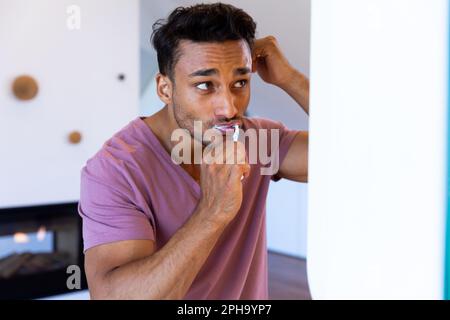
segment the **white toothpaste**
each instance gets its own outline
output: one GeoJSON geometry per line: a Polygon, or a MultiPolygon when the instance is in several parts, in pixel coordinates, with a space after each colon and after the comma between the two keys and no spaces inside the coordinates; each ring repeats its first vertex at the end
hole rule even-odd
{"type": "Polygon", "coordinates": [[[233,134],[233,141],[236,142],[238,141],[239,137],[239,125],[237,124],[235,124],[234,127],[235,130],[233,134]]]}

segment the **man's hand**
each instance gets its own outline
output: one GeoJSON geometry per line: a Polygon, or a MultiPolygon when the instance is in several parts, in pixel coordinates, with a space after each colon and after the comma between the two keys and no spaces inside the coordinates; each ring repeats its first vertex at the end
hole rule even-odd
{"type": "Polygon", "coordinates": [[[252,54],[253,62],[252,72],[257,72],[262,79],[266,82],[277,86],[282,87],[288,82],[295,70],[290,64],[282,52],[275,37],[271,36],[255,40],[253,52],[252,54]]]}
{"type": "Polygon", "coordinates": [[[239,141],[231,143],[232,150],[226,150],[226,144],[222,142],[210,145],[205,151],[201,167],[201,177],[200,182],[202,194],[198,207],[207,209],[208,215],[205,219],[222,224],[226,225],[234,219],[241,206],[243,195],[241,177],[246,177],[249,175],[250,167],[246,158],[246,153],[244,144],[239,141]],[[222,152],[214,152],[218,150],[222,152]]]}
{"type": "Polygon", "coordinates": [[[264,38],[255,40],[252,56],[253,61],[252,68],[252,72],[257,72],[262,79],[266,82],[275,85],[279,87],[289,94],[303,109],[309,115],[309,81],[307,77],[291,66],[287,59],[282,52],[275,37],[269,36],[264,38]]]}
{"type": "MultiPolygon", "coordinates": [[[[256,40],[252,54],[253,62],[252,72],[256,71],[265,82],[278,86],[290,95],[303,109],[309,115],[309,82],[308,78],[291,66],[287,59],[283,54],[274,36],[269,36],[264,38],[256,40]]],[[[308,141],[309,137],[308,132],[303,131],[298,133],[295,139],[292,143],[286,156],[280,167],[278,175],[281,177],[300,182],[307,182],[308,170],[308,141]]]]}

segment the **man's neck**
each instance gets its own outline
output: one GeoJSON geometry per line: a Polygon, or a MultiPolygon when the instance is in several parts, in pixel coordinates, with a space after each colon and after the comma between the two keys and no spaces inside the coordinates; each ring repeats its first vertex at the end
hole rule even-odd
{"type": "Polygon", "coordinates": [[[171,137],[172,133],[175,129],[179,128],[173,116],[170,115],[170,111],[167,105],[154,114],[150,116],[145,118],[144,121],[150,128],[166,151],[170,154],[175,144],[175,143],[171,141],[171,137]]]}
{"type": "MultiPolygon", "coordinates": [[[[166,151],[171,155],[172,149],[179,142],[171,140],[172,132],[175,130],[180,128],[178,125],[172,112],[172,108],[167,105],[154,114],[150,116],[145,118],[144,121],[150,128],[166,151]]],[[[193,158],[194,154],[194,147],[192,143],[191,148],[191,154],[192,158],[191,164],[181,164],[181,167],[187,171],[195,180],[199,181],[200,166],[194,164],[193,158]]]]}

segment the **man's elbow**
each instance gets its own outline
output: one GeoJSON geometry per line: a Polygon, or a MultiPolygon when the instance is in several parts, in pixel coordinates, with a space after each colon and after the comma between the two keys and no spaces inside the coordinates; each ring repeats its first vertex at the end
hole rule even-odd
{"type": "Polygon", "coordinates": [[[111,289],[111,287],[110,283],[109,285],[106,280],[95,279],[95,280],[88,281],[88,284],[90,296],[91,300],[112,300],[119,299],[121,298],[115,296],[114,292],[115,291],[111,289]]]}

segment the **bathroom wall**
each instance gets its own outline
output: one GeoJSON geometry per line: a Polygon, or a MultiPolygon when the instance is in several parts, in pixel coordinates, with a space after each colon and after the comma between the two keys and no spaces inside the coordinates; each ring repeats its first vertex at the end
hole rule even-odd
{"type": "Polygon", "coordinates": [[[81,168],[88,158],[92,156],[111,135],[138,115],[139,79],[139,9],[137,0],[98,0],[94,1],[80,0],[41,0],[37,1],[15,0],[0,0],[0,144],[2,148],[0,163],[0,208],[70,202],[79,200],[79,177],[81,168]],[[19,100],[12,93],[11,86],[15,78],[23,73],[32,76],[39,86],[38,93],[33,99],[25,101],[19,100]],[[69,143],[69,135],[75,131],[81,135],[80,143],[69,143]]]}

